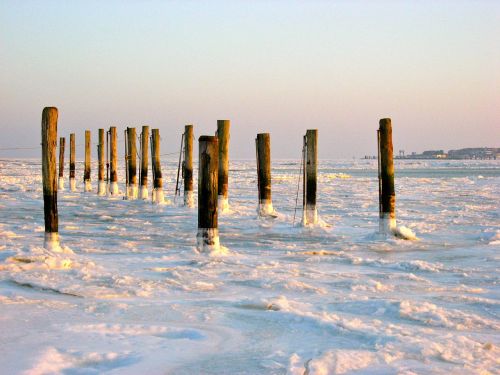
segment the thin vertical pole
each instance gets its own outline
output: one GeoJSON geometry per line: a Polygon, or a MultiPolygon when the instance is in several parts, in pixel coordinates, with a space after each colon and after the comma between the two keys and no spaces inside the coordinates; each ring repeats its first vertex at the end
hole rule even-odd
{"type": "Polygon", "coordinates": [[[137,165],[136,163],[137,159],[136,136],[136,129],[130,126],[127,130],[127,140],[128,162],[128,181],[129,183],[127,191],[127,199],[137,199],[138,194],[137,177],[137,165]]]}
{"type": "Polygon", "coordinates": [[[384,230],[392,231],[396,229],[395,200],[396,201],[395,191],[394,176],[393,151],[392,134],[392,126],[390,118],[386,118],[379,121],[380,153],[380,168],[381,190],[381,196],[380,203],[382,210],[380,217],[384,230]]]}
{"type": "Polygon", "coordinates": [[[317,137],[318,133],[317,129],[309,129],[306,133],[306,159],[305,168],[306,174],[305,179],[306,193],[305,197],[306,203],[305,217],[306,221],[304,224],[317,224],[317,210],[316,206],[317,194],[317,137]]]}
{"type": "Polygon", "coordinates": [[[109,187],[109,191],[110,195],[119,195],[118,187],[118,183],[117,167],[118,165],[117,160],[117,131],[116,127],[112,126],[109,131],[109,143],[110,163],[109,187]]]}
{"type": "Polygon", "coordinates": [[[104,174],[105,154],[105,131],[101,127],[98,131],[98,195],[102,196],[106,194],[106,186],[104,174]]]}
{"type": "Polygon", "coordinates": [[[44,210],[45,233],[44,240],[44,247],[49,250],[55,250],[59,248],[58,227],[57,190],[56,156],[57,140],[57,130],[58,110],[54,107],[44,107],[42,114],[41,130],[42,146],[42,170],[43,188],[44,210]]]}
{"type": "Polygon", "coordinates": [[[85,192],[89,192],[92,190],[91,181],[91,134],[90,130],[86,130],[85,133],[85,148],[84,171],[84,188],[85,192]]]}
{"type": "Polygon", "coordinates": [[[219,152],[218,145],[218,138],[213,136],[201,136],[199,139],[199,160],[198,183],[198,222],[197,247],[199,251],[213,251],[219,247],[218,223],[218,156],[219,152]]]}
{"type": "Polygon", "coordinates": [[[64,188],[64,164],[65,144],[65,139],[64,137],[60,137],[59,144],[59,167],[58,182],[58,186],[59,190],[63,190],[64,188]]]}
{"type": "Polygon", "coordinates": [[[184,164],[183,168],[184,186],[184,204],[189,207],[194,207],[193,184],[193,142],[194,138],[193,129],[193,125],[186,125],[184,135],[184,164]]]}
{"type": "Polygon", "coordinates": [[[141,199],[148,199],[148,160],[149,144],[148,146],[149,140],[149,126],[143,126],[141,134],[141,170],[140,175],[141,199]]]}
{"type": "Polygon", "coordinates": [[[76,150],[75,139],[75,134],[71,132],[70,137],[70,171],[69,175],[70,181],[70,189],[72,192],[76,191],[75,169],[75,154],[76,150]]]}
{"type": "Polygon", "coordinates": [[[218,158],[219,162],[218,171],[218,195],[219,207],[222,213],[229,208],[228,195],[228,181],[229,159],[230,120],[218,120],[217,122],[218,152],[218,158]]]}
{"type": "Polygon", "coordinates": [[[185,134],[183,133],[181,137],[181,141],[179,155],[178,167],[176,180],[175,195],[175,196],[180,195],[179,180],[179,178],[181,167],[182,154],[184,139],[185,134]]]}
{"type": "Polygon", "coordinates": [[[257,157],[257,168],[259,200],[259,216],[274,216],[275,214],[272,203],[271,186],[271,158],[270,133],[261,133],[257,135],[256,141],[257,157]]]}
{"type": "Polygon", "coordinates": [[[160,138],[159,129],[152,129],[151,150],[152,163],[153,177],[153,186],[152,199],[154,203],[161,204],[164,202],[163,184],[162,177],[160,157],[160,138]]]}

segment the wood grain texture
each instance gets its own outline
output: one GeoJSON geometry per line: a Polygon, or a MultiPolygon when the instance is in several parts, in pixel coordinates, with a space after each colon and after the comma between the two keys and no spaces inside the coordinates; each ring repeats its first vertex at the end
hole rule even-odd
{"type": "Polygon", "coordinates": [[[58,110],[54,107],[47,107],[43,109],[41,125],[42,151],[42,172],[43,188],[44,210],[45,233],[58,233],[58,227],[57,191],[56,155],[57,143],[57,130],[58,110]]]}

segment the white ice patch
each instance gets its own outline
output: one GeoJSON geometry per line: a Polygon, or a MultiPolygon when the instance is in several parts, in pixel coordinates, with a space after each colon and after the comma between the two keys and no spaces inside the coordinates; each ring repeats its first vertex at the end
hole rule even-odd
{"type": "Polygon", "coordinates": [[[145,200],[147,200],[149,196],[148,190],[147,186],[141,185],[140,188],[140,199],[145,200]]]}
{"type": "Polygon", "coordinates": [[[152,191],[152,199],[153,203],[158,204],[164,204],[165,202],[163,189],[161,188],[154,188],[152,191]]]}
{"type": "Polygon", "coordinates": [[[60,246],[59,239],[59,234],[57,233],[51,233],[45,232],[44,237],[44,248],[50,251],[56,252],[60,252],[62,251],[60,246]]]}
{"type": "Polygon", "coordinates": [[[115,182],[111,182],[109,185],[109,193],[112,197],[113,196],[119,195],[119,191],[118,184],[115,180],[115,182]]]}
{"type": "Polygon", "coordinates": [[[85,192],[92,192],[92,187],[91,180],[85,180],[84,182],[85,188],[85,192]]]}
{"type": "Polygon", "coordinates": [[[392,231],[394,235],[398,238],[408,240],[418,240],[417,236],[416,235],[410,228],[404,226],[400,226],[398,227],[397,227],[392,231]]]}
{"type": "Polygon", "coordinates": [[[306,206],[305,210],[303,210],[302,223],[303,226],[316,225],[318,222],[318,214],[316,206],[306,206]]]}
{"type": "Polygon", "coordinates": [[[277,212],[274,210],[273,205],[271,200],[262,200],[259,202],[258,209],[258,215],[262,217],[277,217],[277,212]]]}
{"type": "Polygon", "coordinates": [[[192,191],[184,191],[184,205],[190,208],[191,208],[195,207],[194,196],[194,192],[192,191]]]}
{"type": "Polygon", "coordinates": [[[107,185],[105,181],[99,181],[98,184],[98,195],[100,196],[104,196],[106,195],[106,191],[107,185]]]}
{"type": "Polygon", "coordinates": [[[223,195],[219,195],[218,198],[218,209],[219,213],[227,213],[231,210],[230,209],[228,197],[226,197],[223,195]]]}
{"type": "Polygon", "coordinates": [[[26,375],[35,375],[73,373],[99,373],[109,371],[121,367],[129,362],[128,360],[131,356],[130,352],[119,353],[111,352],[90,352],[86,353],[72,350],[61,350],[54,347],[48,347],[37,359],[35,363],[30,369],[25,372],[26,375]]]}
{"type": "Polygon", "coordinates": [[[126,199],[131,200],[136,200],[138,197],[138,187],[135,183],[134,185],[129,185],[127,186],[127,190],[126,199]]]}
{"type": "Polygon", "coordinates": [[[216,228],[199,228],[197,235],[197,248],[198,252],[202,253],[206,253],[212,256],[225,256],[229,254],[229,250],[227,248],[220,245],[218,229],[216,228]]]}
{"type": "Polygon", "coordinates": [[[377,361],[376,354],[373,352],[365,350],[341,350],[329,350],[317,358],[303,359],[295,353],[290,357],[288,373],[300,375],[306,374],[315,375],[346,374],[369,368],[377,361]]]}

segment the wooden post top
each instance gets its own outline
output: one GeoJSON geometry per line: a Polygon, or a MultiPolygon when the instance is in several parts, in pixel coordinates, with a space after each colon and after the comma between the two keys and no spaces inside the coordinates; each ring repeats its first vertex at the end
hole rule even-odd
{"type": "Polygon", "coordinates": [[[210,136],[204,135],[199,137],[199,142],[217,142],[218,140],[217,136],[210,136]]]}

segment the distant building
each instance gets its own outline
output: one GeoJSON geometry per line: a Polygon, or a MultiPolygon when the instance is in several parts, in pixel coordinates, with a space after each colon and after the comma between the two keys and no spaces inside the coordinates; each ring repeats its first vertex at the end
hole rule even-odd
{"type": "Polygon", "coordinates": [[[495,159],[500,158],[500,148],[491,148],[483,147],[481,148],[467,148],[455,150],[451,150],[447,153],[442,150],[427,150],[418,155],[416,152],[412,152],[411,155],[404,155],[404,152],[400,151],[398,156],[395,158],[402,159],[495,159]]]}

